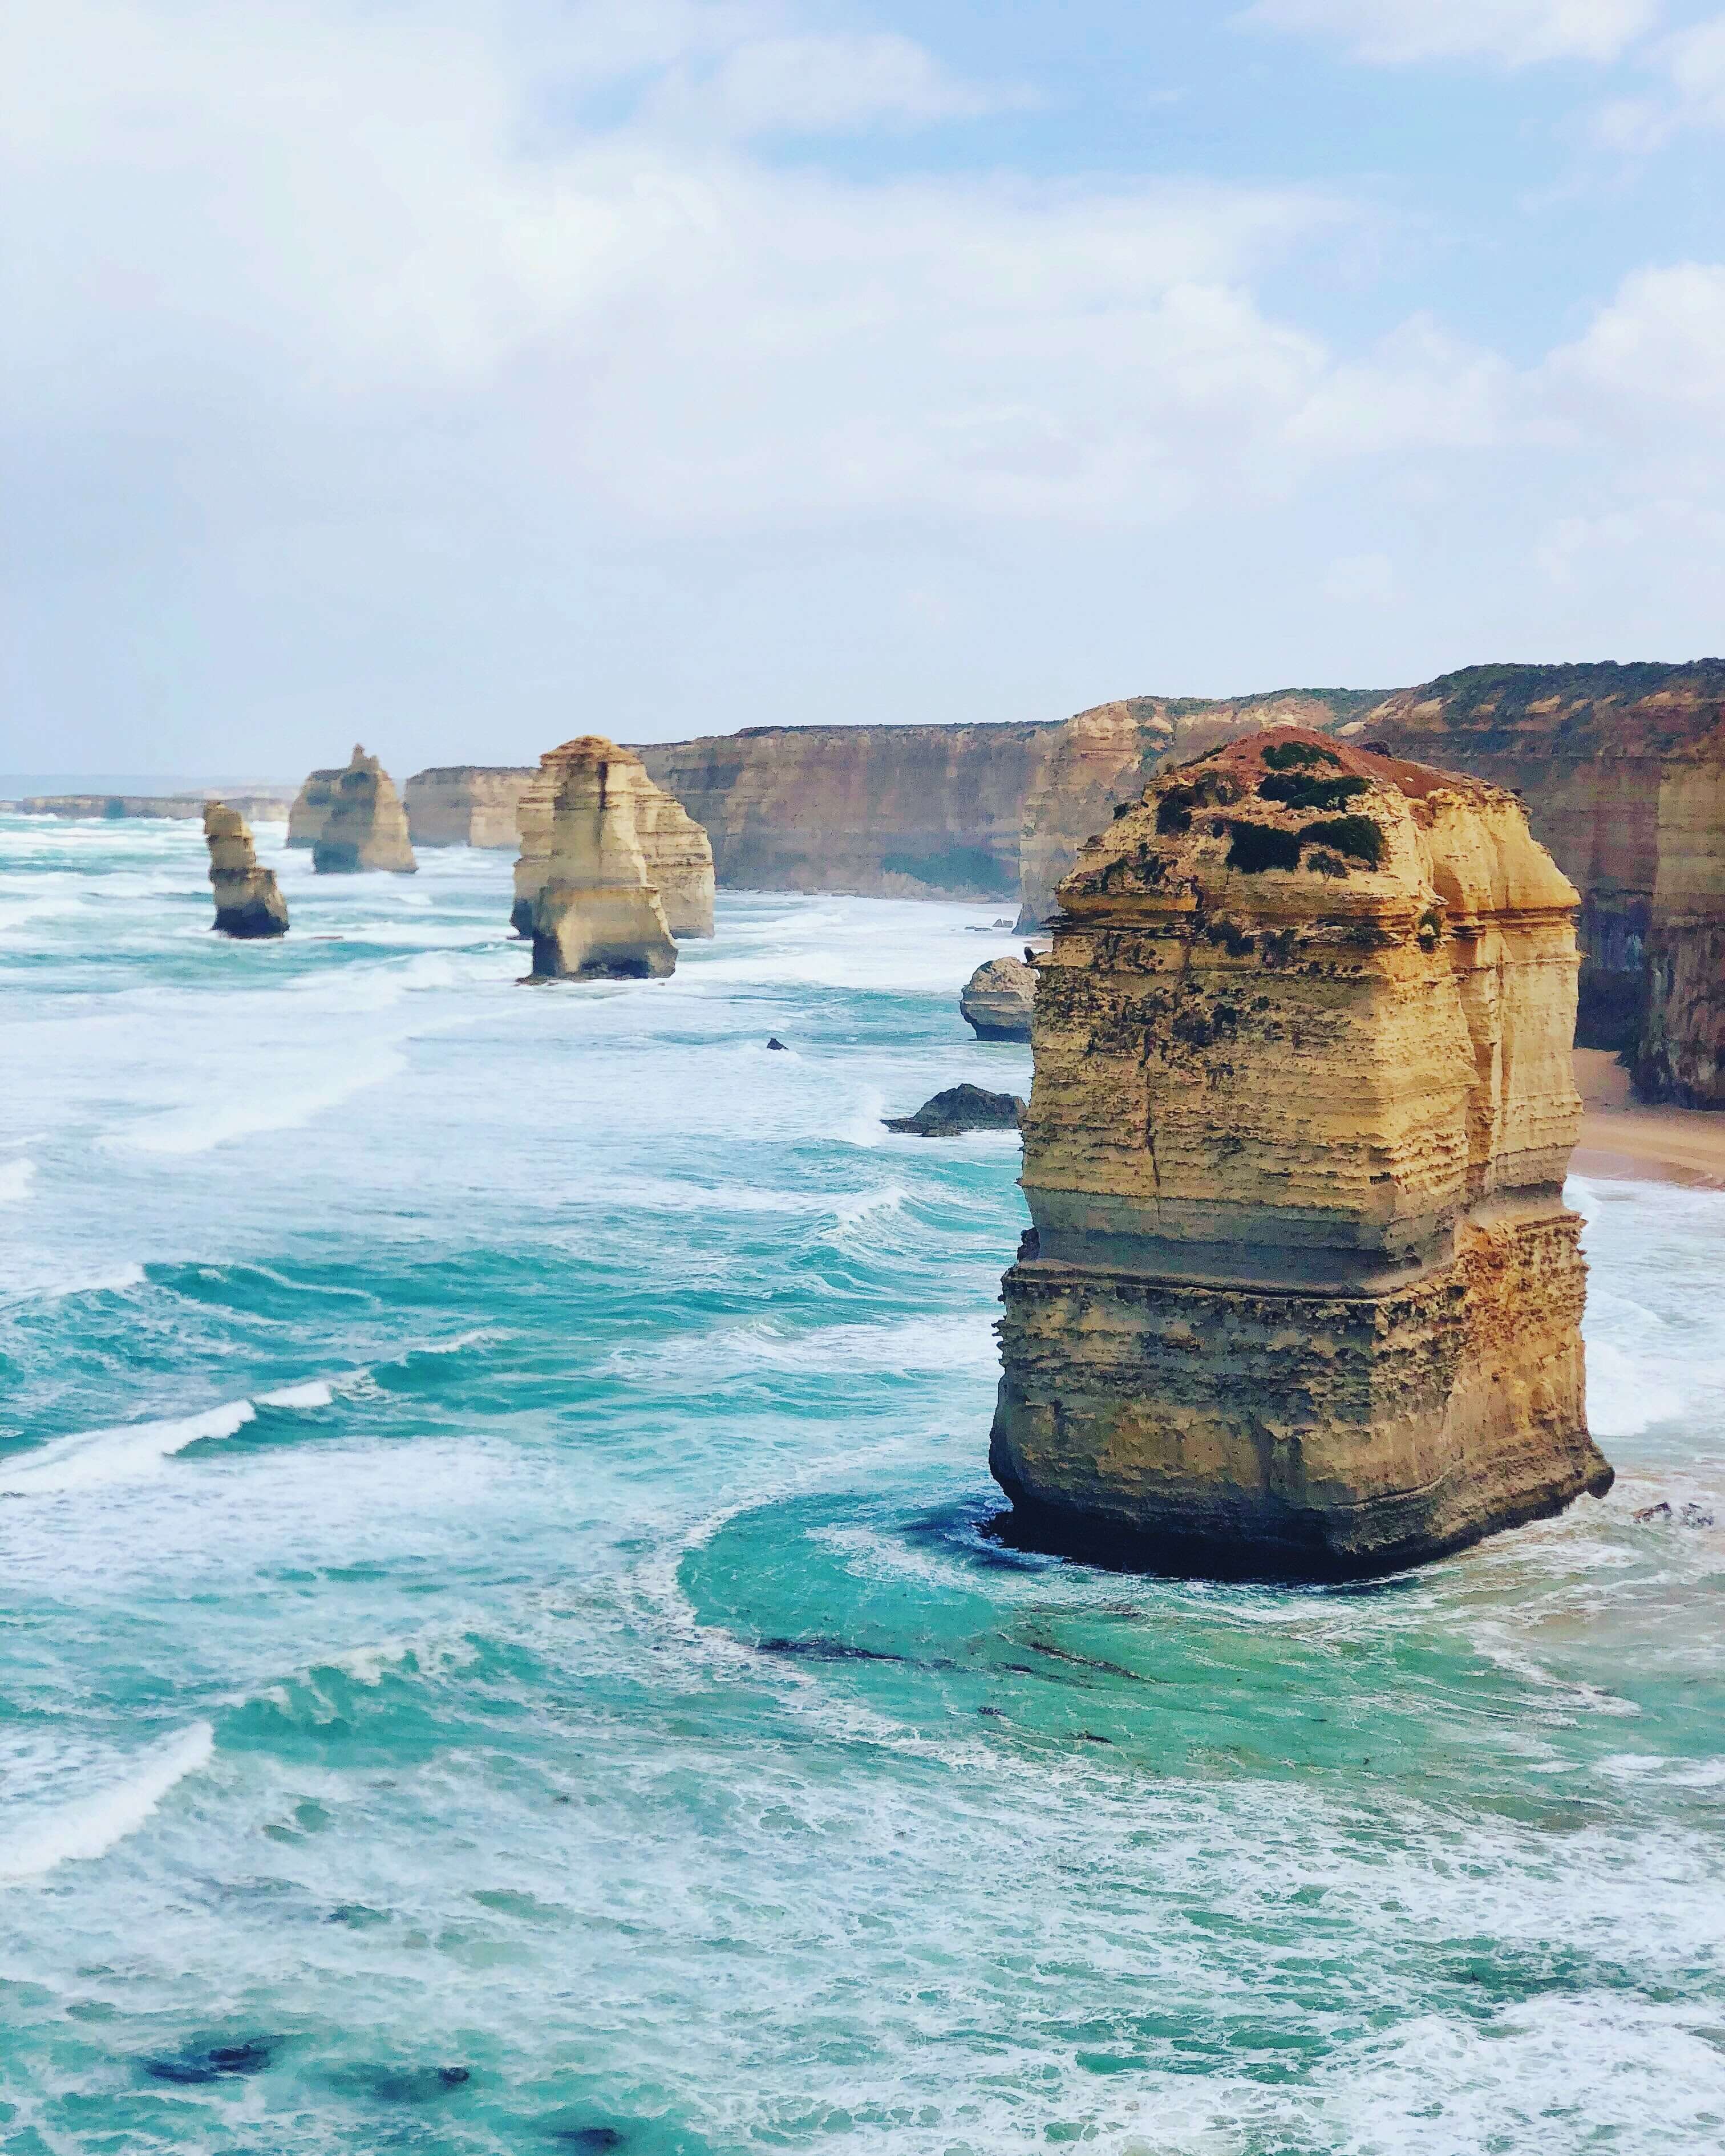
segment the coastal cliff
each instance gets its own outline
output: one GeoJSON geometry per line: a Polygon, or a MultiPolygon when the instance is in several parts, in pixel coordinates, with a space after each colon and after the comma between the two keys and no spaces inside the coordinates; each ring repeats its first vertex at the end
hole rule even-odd
{"type": "Polygon", "coordinates": [[[215,901],[214,930],[230,937],[249,940],[275,937],[287,933],[289,914],[274,871],[257,864],[253,834],[244,818],[234,807],[213,800],[203,807],[203,824],[209,855],[209,875],[215,901]]]}
{"type": "Polygon", "coordinates": [[[1085,850],[1060,890],[1052,952],[1039,963],[1023,1183],[1035,1225],[1004,1284],[1003,1365],[990,1460],[1028,1538],[1204,1570],[1326,1574],[1380,1570],[1427,1558],[1609,1487],[1611,1474],[1587,1435],[1579,1329],[1585,1270],[1560,1188],[1580,1117],[1568,1055],[1575,1009],[1577,893],[1531,835],[1521,805],[1499,788],[1279,726],[1160,776],[1085,850]]]}
{"type": "Polygon", "coordinates": [[[418,866],[409,840],[406,815],[392,780],[377,759],[356,744],[348,766],[336,775],[331,801],[313,846],[313,868],[317,874],[346,874],[367,872],[413,873],[418,866]]]}
{"type": "Polygon", "coordinates": [[[547,753],[529,795],[535,831],[542,807],[547,822],[544,855],[533,862],[531,927],[533,946],[532,979],[640,978],[667,975],[676,967],[676,947],[641,841],[641,823],[652,816],[655,792],[637,757],[601,737],[586,736],[547,753]]]}
{"type": "MultiPolygon", "coordinates": [[[[196,820],[202,818],[213,794],[200,793],[180,793],[164,796],[74,794],[27,796],[13,805],[19,813],[69,820],[99,819],[110,821],[136,819],[196,820]]],[[[254,823],[281,822],[290,814],[290,793],[285,789],[264,789],[223,794],[220,798],[254,823]]]]}
{"type": "Polygon", "coordinates": [[[429,768],[410,776],[402,793],[412,843],[417,848],[463,844],[482,850],[515,851],[517,845],[516,817],[521,799],[536,774],[533,767],[480,767],[472,765],[429,768]]]}
{"type": "Polygon", "coordinates": [[[1617,1050],[1631,1062],[1642,1097],[1697,1106],[1725,1107],[1725,990],[1721,990],[1721,937],[1725,906],[1725,661],[1709,660],[1689,665],[1496,665],[1470,668],[1388,697],[1347,727],[1344,737],[1381,741],[1400,755],[1432,757],[1522,794],[1534,832],[1581,891],[1579,1045],[1617,1050]]]}
{"type": "Polygon", "coordinates": [[[594,737],[578,738],[546,753],[521,794],[516,812],[520,853],[515,866],[512,926],[520,936],[532,936],[536,901],[551,872],[555,802],[572,772],[586,769],[603,748],[616,787],[628,793],[632,843],[641,851],[647,881],[654,887],[672,937],[704,938],[714,934],[715,876],[712,850],[706,832],[680,803],[652,783],[641,755],[594,737]]]}

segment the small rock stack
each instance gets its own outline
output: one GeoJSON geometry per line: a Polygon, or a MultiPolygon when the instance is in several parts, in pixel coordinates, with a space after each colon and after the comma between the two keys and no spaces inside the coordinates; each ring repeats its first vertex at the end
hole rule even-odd
{"type": "Polygon", "coordinates": [[[372,872],[414,873],[418,866],[411,845],[406,814],[391,778],[377,760],[356,744],[350,763],[335,779],[331,800],[313,844],[313,868],[319,875],[372,872]]]}
{"type": "Polygon", "coordinates": [[[215,931],[241,940],[284,936],[289,927],[288,911],[273,871],[257,865],[253,834],[242,814],[219,801],[210,801],[203,809],[203,828],[210,857],[209,874],[216,902],[215,931]]]}
{"type": "Polygon", "coordinates": [[[987,962],[975,970],[960,996],[960,1013],[980,1040],[1028,1042],[1031,1038],[1032,1012],[1036,977],[1034,967],[1024,960],[1007,957],[987,962]]]}

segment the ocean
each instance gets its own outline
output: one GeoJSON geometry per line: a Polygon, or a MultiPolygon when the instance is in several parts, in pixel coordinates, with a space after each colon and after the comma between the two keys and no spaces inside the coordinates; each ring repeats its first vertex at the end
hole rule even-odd
{"type": "Polygon", "coordinates": [[[620,2156],[987,2156],[1072,2143],[1113,2156],[1665,2156],[1725,2144],[1725,1194],[1620,1182],[1571,1183],[1588,1227],[1591,1417],[1620,1478],[1612,1496],[1414,1574],[1340,1588],[1210,1585],[1099,1572],[997,1546],[987,1465],[999,1279],[1024,1223],[1013,1137],[894,1137],[880,1122],[957,1081],[1027,1091],[1029,1050],[970,1039],[955,993],[980,958],[1014,947],[987,907],[721,893],[716,940],[686,946],[670,982],[523,989],[505,855],[428,851],[416,878],[317,879],[264,828],[295,922],[280,946],[218,940],[195,825],[50,824],[0,819],[0,2151],[9,2156],[620,2151],[620,2156]]]}

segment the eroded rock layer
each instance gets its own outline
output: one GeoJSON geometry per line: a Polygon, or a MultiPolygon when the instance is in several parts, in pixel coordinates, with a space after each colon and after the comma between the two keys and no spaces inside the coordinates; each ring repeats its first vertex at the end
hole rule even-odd
{"type": "Polygon", "coordinates": [[[286,844],[293,849],[313,850],[336,803],[337,784],[342,774],[341,767],[316,769],[309,773],[289,808],[286,844]]]}
{"type": "Polygon", "coordinates": [[[655,890],[673,937],[709,938],[714,934],[715,881],[712,852],[706,834],[680,804],[652,782],[639,755],[595,737],[578,738],[547,752],[520,798],[517,811],[519,854],[515,869],[512,924],[519,935],[532,936],[535,904],[549,873],[555,800],[570,771],[588,767],[595,742],[605,751],[617,793],[628,794],[634,840],[642,853],[647,879],[655,890]]]}
{"type": "Polygon", "coordinates": [[[515,851],[517,846],[517,814],[521,799],[536,774],[533,767],[433,767],[412,775],[407,782],[403,794],[412,844],[416,847],[466,845],[482,850],[515,851]]]}
{"type": "Polygon", "coordinates": [[[238,809],[213,800],[205,805],[202,819],[210,859],[209,875],[215,901],[215,931],[241,940],[284,936],[289,927],[288,911],[274,872],[257,864],[253,833],[238,809]]]}
{"type": "Polygon", "coordinates": [[[418,865],[412,849],[405,813],[393,782],[378,761],[356,744],[349,765],[336,776],[332,795],[313,845],[313,868],[319,874],[372,872],[413,873],[418,865]]]}
{"type": "Polygon", "coordinates": [[[544,853],[531,860],[528,930],[532,938],[534,979],[639,978],[670,974],[676,964],[676,948],[642,840],[642,824],[652,823],[660,796],[635,755],[599,737],[585,737],[563,744],[542,759],[541,773],[522,803],[522,844],[545,824],[544,853]]]}
{"type": "Polygon", "coordinates": [[[1004,1367],[990,1460],[1026,1532],[1067,1547],[1107,1548],[1199,1568],[1322,1574],[1385,1568],[1434,1555],[1609,1486],[1586,1428],[1579,1330],[1585,1270],[1560,1188],[1580,1115],[1568,1057],[1576,995],[1575,891],[1530,834],[1522,807],[1502,789],[1279,726],[1160,776],[1088,846],[1060,891],[1052,952],[1039,963],[1024,1184],[1035,1228],[1004,1282],[1004,1367]]]}

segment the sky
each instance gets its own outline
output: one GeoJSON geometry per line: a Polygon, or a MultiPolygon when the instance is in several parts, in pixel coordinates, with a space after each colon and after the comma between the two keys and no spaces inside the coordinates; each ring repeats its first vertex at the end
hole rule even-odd
{"type": "Polygon", "coordinates": [[[1691,658],[1725,647],[1725,12],[1681,0],[12,0],[0,19],[1,769],[295,776],[363,741],[400,772],[439,762],[521,762],[579,732],[642,742],[761,724],[1045,719],[1126,694],[1222,695],[1286,685],[1394,686],[1479,660],[1691,658]]]}

